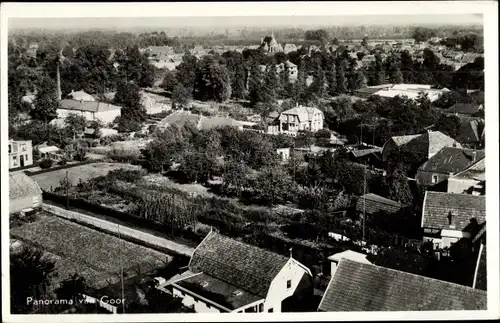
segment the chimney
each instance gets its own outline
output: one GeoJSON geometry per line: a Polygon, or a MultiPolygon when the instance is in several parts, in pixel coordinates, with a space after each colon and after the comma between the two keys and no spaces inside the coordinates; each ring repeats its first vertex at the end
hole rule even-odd
{"type": "Polygon", "coordinates": [[[261,39],[260,43],[261,45],[264,41],[264,38],[262,36],[261,39]]]}
{"type": "Polygon", "coordinates": [[[337,259],[333,260],[335,259],[330,259],[331,267],[331,278],[333,278],[337,269],[339,262],[339,260],[337,259]]]}
{"type": "Polygon", "coordinates": [[[61,90],[60,73],[59,67],[59,63],[58,61],[56,66],[57,72],[57,96],[58,100],[61,100],[62,95],[61,90]]]}
{"type": "Polygon", "coordinates": [[[472,161],[475,162],[477,157],[477,154],[475,150],[472,152],[472,161]]]}

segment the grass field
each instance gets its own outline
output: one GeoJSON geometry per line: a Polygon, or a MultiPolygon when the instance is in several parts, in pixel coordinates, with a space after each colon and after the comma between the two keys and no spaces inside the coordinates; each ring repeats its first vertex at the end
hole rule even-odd
{"type": "Polygon", "coordinates": [[[66,176],[66,172],[67,170],[69,179],[74,185],[78,184],[79,180],[85,181],[100,176],[106,175],[109,171],[122,168],[129,169],[136,169],[140,167],[127,164],[112,163],[100,162],[101,163],[96,163],[79,166],[40,174],[32,176],[32,177],[42,189],[47,190],[54,189],[60,185],[60,180],[66,176]]]}
{"type": "Polygon", "coordinates": [[[60,281],[76,272],[82,275],[90,285],[97,289],[103,288],[116,283],[120,281],[120,257],[123,267],[125,279],[151,272],[166,265],[173,258],[166,254],[125,241],[118,238],[51,215],[45,215],[38,220],[12,229],[11,236],[22,243],[36,246],[45,251],[56,260],[56,269],[59,276],[53,280],[53,286],[57,286],[60,281]]]}

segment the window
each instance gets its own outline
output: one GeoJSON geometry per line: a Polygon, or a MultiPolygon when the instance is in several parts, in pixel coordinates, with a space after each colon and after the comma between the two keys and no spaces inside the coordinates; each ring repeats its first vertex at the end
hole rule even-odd
{"type": "Polygon", "coordinates": [[[26,153],[25,158],[25,160],[28,161],[28,155],[26,153]]]}
{"type": "Polygon", "coordinates": [[[13,165],[16,166],[17,166],[17,156],[13,156],[13,165]]]}
{"type": "Polygon", "coordinates": [[[26,144],[22,144],[21,149],[23,150],[21,151],[26,151],[26,144]]]}
{"type": "Polygon", "coordinates": [[[438,179],[438,175],[432,175],[432,183],[437,183],[438,179]]]}
{"type": "Polygon", "coordinates": [[[8,145],[8,153],[10,154],[12,150],[12,146],[10,145],[8,145]]]}
{"type": "Polygon", "coordinates": [[[287,280],[287,289],[290,289],[292,284],[291,285],[292,281],[291,280],[287,280]]]}
{"type": "Polygon", "coordinates": [[[259,305],[259,309],[258,310],[259,312],[263,312],[263,303],[262,303],[260,304],[259,305]]]}
{"type": "Polygon", "coordinates": [[[271,308],[267,310],[269,311],[267,312],[272,313],[273,312],[273,308],[271,308]]]}

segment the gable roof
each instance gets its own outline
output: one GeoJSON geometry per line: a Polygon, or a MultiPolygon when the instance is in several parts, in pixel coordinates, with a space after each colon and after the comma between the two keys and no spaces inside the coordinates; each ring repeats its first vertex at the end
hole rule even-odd
{"type": "Polygon", "coordinates": [[[480,226],[485,220],[486,215],[485,196],[478,196],[466,194],[452,194],[440,192],[427,191],[425,194],[422,219],[422,227],[440,229],[458,230],[463,231],[470,224],[472,219],[476,219],[480,226]],[[450,213],[454,216],[452,222],[455,227],[450,227],[448,218],[450,213]]]}
{"type": "Polygon", "coordinates": [[[485,155],[485,150],[477,150],[460,148],[444,147],[441,150],[419,167],[419,171],[430,171],[444,174],[461,172],[479,161],[484,159],[485,155]]]}
{"type": "Polygon", "coordinates": [[[415,134],[417,135],[412,135],[396,136],[390,137],[397,146],[401,146],[422,135],[420,134],[415,134]]]}
{"type": "Polygon", "coordinates": [[[313,114],[319,113],[323,114],[324,113],[320,110],[316,108],[310,107],[299,106],[282,112],[282,114],[295,115],[297,115],[299,119],[299,123],[300,122],[308,121],[313,114]]]}
{"type": "Polygon", "coordinates": [[[454,175],[453,178],[468,179],[473,179],[481,181],[485,181],[485,158],[483,158],[468,168],[454,175]]]}
{"type": "Polygon", "coordinates": [[[346,259],[342,259],[324,295],[319,307],[319,311],[406,311],[469,310],[485,310],[487,305],[487,293],[477,289],[391,269],[364,263],[357,262],[346,259]]]}
{"type": "Polygon", "coordinates": [[[382,148],[378,147],[377,148],[363,149],[356,149],[351,151],[351,152],[355,158],[357,158],[365,156],[371,154],[375,154],[380,153],[382,152],[382,148]]]}
{"type": "Polygon", "coordinates": [[[31,178],[22,172],[15,173],[9,174],[9,199],[12,200],[20,199],[24,198],[37,196],[42,194],[42,191],[36,182],[31,178]]]}
{"type": "Polygon", "coordinates": [[[368,193],[359,197],[356,204],[356,211],[361,212],[365,211],[369,214],[374,214],[378,212],[395,213],[399,211],[403,206],[403,205],[398,202],[386,198],[372,193],[368,193]]]}
{"type": "Polygon", "coordinates": [[[472,120],[464,120],[466,121],[461,124],[460,132],[457,138],[458,141],[464,143],[473,143],[478,142],[480,141],[484,134],[484,128],[483,126],[483,131],[481,134],[479,127],[481,123],[483,123],[484,122],[478,119],[474,119],[472,120]]]}
{"type": "Polygon", "coordinates": [[[456,147],[461,148],[461,145],[454,139],[446,135],[439,131],[428,131],[413,139],[406,144],[408,146],[412,146],[417,147],[423,145],[427,147],[428,156],[432,156],[438,152],[444,147],[456,147]]]}
{"type": "Polygon", "coordinates": [[[263,249],[234,240],[212,231],[205,238],[196,249],[193,254],[189,266],[191,271],[195,273],[201,272],[256,295],[265,298],[267,294],[270,284],[289,259],[282,256],[263,249]]]}
{"type": "Polygon", "coordinates": [[[191,112],[187,111],[183,111],[179,110],[180,111],[175,111],[160,121],[158,124],[159,127],[166,127],[174,125],[181,126],[182,126],[187,123],[185,122],[190,122],[196,125],[197,125],[201,118],[201,115],[193,114],[191,112]]]}
{"type": "Polygon", "coordinates": [[[81,111],[96,112],[100,112],[117,110],[121,110],[121,107],[114,105],[97,101],[84,101],[68,99],[60,100],[61,109],[70,110],[81,111]]]}
{"type": "Polygon", "coordinates": [[[68,94],[68,97],[76,98],[83,97],[91,98],[93,99],[92,95],[88,94],[82,90],[80,91],[72,91],[72,92],[68,94]]]}

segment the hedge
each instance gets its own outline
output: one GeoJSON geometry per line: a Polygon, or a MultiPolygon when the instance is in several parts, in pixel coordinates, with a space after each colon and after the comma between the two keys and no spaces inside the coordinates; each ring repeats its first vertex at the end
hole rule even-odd
{"type": "Polygon", "coordinates": [[[21,167],[18,167],[9,169],[9,172],[11,172],[23,170],[33,168],[39,166],[39,162],[38,162],[34,163],[34,164],[21,167]]]}
{"type": "Polygon", "coordinates": [[[64,165],[41,170],[39,171],[25,171],[25,175],[32,176],[48,172],[75,167],[88,164],[99,162],[101,162],[97,160],[87,160],[85,161],[73,164],[68,164],[64,165]]]}

